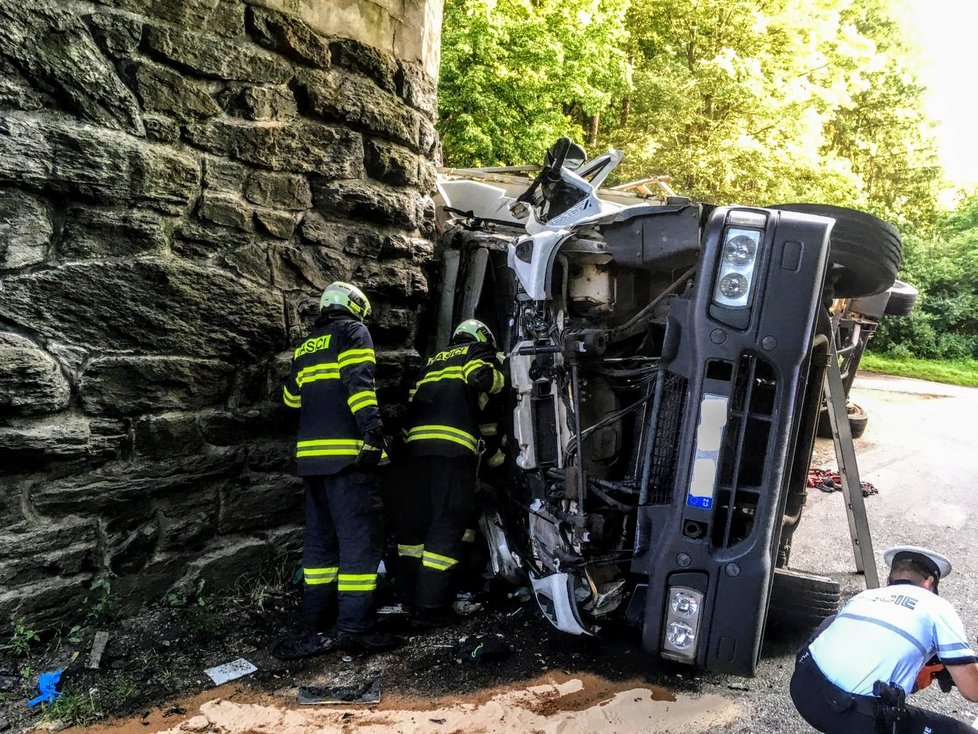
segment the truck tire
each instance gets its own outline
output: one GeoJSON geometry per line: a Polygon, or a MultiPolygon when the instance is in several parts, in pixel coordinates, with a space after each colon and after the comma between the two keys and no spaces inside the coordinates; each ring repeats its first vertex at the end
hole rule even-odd
{"type": "Polygon", "coordinates": [[[826,618],[837,613],[841,600],[840,587],[839,583],[829,578],[782,568],[776,568],[774,575],[767,622],[769,628],[797,631],[808,631],[815,628],[826,618]]]}
{"type": "MultiPolygon", "coordinates": [[[[862,408],[854,403],[849,403],[847,407],[849,420],[850,430],[853,439],[857,439],[861,437],[865,431],[868,423],[868,416],[862,408]]],[[[820,410],[818,423],[816,429],[816,435],[821,438],[832,438],[831,424],[828,415],[827,409],[824,405],[820,410]]]]}
{"type": "Polygon", "coordinates": [[[902,316],[908,315],[913,311],[919,292],[917,288],[897,279],[889,290],[889,298],[883,315],[902,316]]]}
{"type": "Polygon", "coordinates": [[[830,239],[830,262],[840,270],[833,292],[835,298],[855,298],[873,295],[885,291],[893,285],[902,259],[902,243],[898,231],[887,223],[870,214],[847,208],[828,205],[804,203],[793,203],[768,207],[772,209],[823,216],[835,219],[830,239]]]}

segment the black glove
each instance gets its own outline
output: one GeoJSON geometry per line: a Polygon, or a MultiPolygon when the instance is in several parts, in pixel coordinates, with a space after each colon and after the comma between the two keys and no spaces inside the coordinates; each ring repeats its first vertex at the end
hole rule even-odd
{"type": "Polygon", "coordinates": [[[945,666],[940,671],[935,674],[934,678],[937,682],[942,692],[949,693],[954,686],[954,682],[949,671],[945,666]]]}
{"type": "Polygon", "coordinates": [[[364,437],[364,445],[360,450],[355,460],[355,464],[358,469],[364,469],[373,468],[379,465],[384,454],[386,442],[382,434],[378,431],[374,431],[367,433],[364,437]]]}

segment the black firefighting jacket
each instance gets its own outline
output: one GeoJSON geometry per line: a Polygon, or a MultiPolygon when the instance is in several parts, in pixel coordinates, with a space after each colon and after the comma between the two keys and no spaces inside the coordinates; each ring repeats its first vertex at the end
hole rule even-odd
{"type": "Polygon", "coordinates": [[[294,351],[291,372],[283,390],[283,398],[286,405],[301,409],[296,453],[299,476],[335,474],[352,464],[364,444],[363,438],[369,433],[378,433],[383,429],[374,386],[375,354],[371,338],[366,326],[351,316],[324,313],[317,321],[311,335],[294,351]]]}
{"type": "Polygon", "coordinates": [[[405,434],[407,453],[411,456],[478,456],[480,438],[496,436],[495,422],[490,427],[486,422],[487,395],[495,395],[503,389],[504,378],[490,344],[467,342],[453,346],[430,357],[410,397],[405,434]]]}

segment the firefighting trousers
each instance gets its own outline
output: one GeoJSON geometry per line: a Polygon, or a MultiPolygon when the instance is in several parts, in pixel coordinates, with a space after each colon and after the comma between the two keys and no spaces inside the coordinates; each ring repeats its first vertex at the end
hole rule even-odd
{"type": "Polygon", "coordinates": [[[304,477],[306,522],[303,561],[303,605],[305,626],[314,631],[327,631],[335,622],[338,632],[363,633],[372,626],[373,599],[376,588],[378,567],[383,551],[383,520],[379,489],[379,478],[376,473],[356,470],[347,470],[336,475],[304,477]]]}
{"type": "Polygon", "coordinates": [[[411,459],[404,469],[404,486],[397,491],[398,513],[397,547],[398,557],[398,587],[403,599],[421,611],[445,610],[452,601],[452,573],[462,557],[464,539],[474,516],[477,461],[475,457],[451,457],[430,456],[411,459]]]}

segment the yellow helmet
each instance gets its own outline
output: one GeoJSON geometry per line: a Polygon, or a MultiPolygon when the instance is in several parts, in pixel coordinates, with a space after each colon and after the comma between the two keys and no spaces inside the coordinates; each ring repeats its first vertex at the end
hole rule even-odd
{"type": "Polygon", "coordinates": [[[370,302],[362,291],[352,284],[337,281],[330,284],[324,289],[320,303],[320,310],[336,307],[343,309],[362,322],[370,315],[371,309],[370,302]]]}

